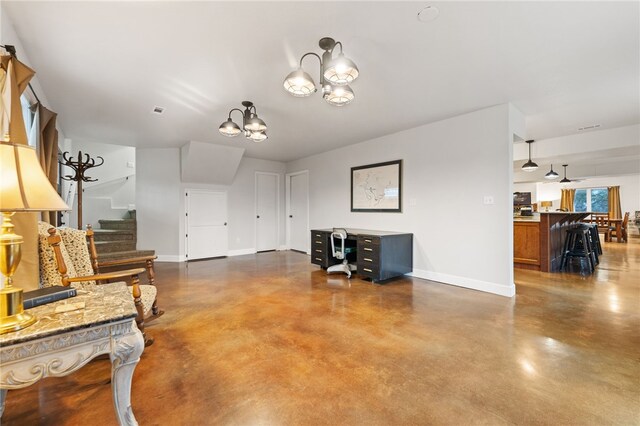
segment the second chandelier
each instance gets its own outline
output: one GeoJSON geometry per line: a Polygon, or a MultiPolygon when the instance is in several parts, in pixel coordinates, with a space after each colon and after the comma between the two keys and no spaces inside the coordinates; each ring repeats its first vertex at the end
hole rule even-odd
{"type": "Polygon", "coordinates": [[[238,135],[244,131],[244,136],[255,142],[261,142],[267,139],[267,135],[266,133],[267,127],[264,121],[258,117],[256,109],[252,102],[248,101],[243,101],[242,104],[246,109],[243,111],[237,108],[231,109],[228,116],[228,120],[222,123],[219,127],[219,132],[223,135],[229,137],[233,137],[238,135]],[[231,113],[234,111],[238,111],[242,114],[243,122],[242,129],[231,119],[231,113]]]}
{"type": "Polygon", "coordinates": [[[359,76],[359,70],[353,61],[345,57],[342,51],[342,43],[326,36],[319,41],[319,47],[324,50],[322,57],[312,52],[305,53],[300,60],[299,68],[288,75],[284,82],[284,88],[292,95],[298,97],[305,97],[315,93],[317,89],[311,76],[302,69],[302,60],[309,55],[317,57],[320,62],[320,82],[323,98],[330,104],[336,106],[342,106],[352,102],[355,96],[353,91],[348,84],[354,81],[359,76]],[[333,59],[333,51],[337,45],[340,45],[340,54],[333,59]]]}

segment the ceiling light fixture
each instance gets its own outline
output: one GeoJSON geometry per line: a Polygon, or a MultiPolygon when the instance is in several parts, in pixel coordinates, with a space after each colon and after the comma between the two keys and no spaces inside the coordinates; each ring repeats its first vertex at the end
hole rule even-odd
{"type": "Polygon", "coordinates": [[[531,160],[531,144],[535,141],[533,140],[527,140],[526,142],[528,145],[529,154],[529,158],[527,162],[522,166],[522,170],[526,172],[531,172],[537,169],[538,165],[531,160]]]}
{"type": "Polygon", "coordinates": [[[567,164],[563,164],[564,172],[564,178],[559,182],[562,183],[570,183],[571,181],[572,180],[567,179],[566,174],[566,169],[568,165],[567,164]]]}
{"type": "Polygon", "coordinates": [[[353,61],[345,57],[342,51],[342,42],[326,37],[319,40],[319,47],[324,50],[322,57],[312,52],[305,53],[300,60],[298,69],[290,73],[284,80],[284,89],[295,97],[304,97],[309,96],[317,91],[315,83],[310,75],[302,69],[303,59],[309,55],[317,57],[320,63],[320,82],[323,98],[330,104],[336,106],[343,106],[353,101],[355,96],[353,90],[347,85],[354,81],[359,75],[359,69],[353,61]],[[333,51],[337,45],[340,45],[340,52],[337,57],[333,59],[333,51]]]}
{"type": "Polygon", "coordinates": [[[267,135],[266,133],[267,127],[264,121],[258,117],[256,109],[253,103],[249,101],[243,101],[242,104],[245,108],[244,112],[238,108],[234,108],[229,111],[228,120],[222,123],[219,127],[219,132],[223,135],[229,137],[235,137],[244,131],[244,136],[255,142],[261,142],[267,139],[267,135]],[[231,118],[231,113],[234,111],[239,111],[243,117],[243,125],[241,129],[231,118]]]}
{"type": "Polygon", "coordinates": [[[551,168],[549,172],[546,175],[545,173],[545,178],[551,180],[555,179],[559,177],[559,174],[554,171],[553,168],[552,164],[551,163],[551,168]]]}

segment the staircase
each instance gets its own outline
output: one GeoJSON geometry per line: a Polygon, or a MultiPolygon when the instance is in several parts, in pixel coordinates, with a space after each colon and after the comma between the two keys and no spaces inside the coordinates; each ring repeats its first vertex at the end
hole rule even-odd
{"type": "Polygon", "coordinates": [[[122,219],[99,219],[100,229],[94,229],[94,238],[96,247],[99,257],[102,261],[143,256],[151,256],[155,254],[155,250],[137,250],[137,224],[134,211],[128,211],[127,217],[122,219]]]}

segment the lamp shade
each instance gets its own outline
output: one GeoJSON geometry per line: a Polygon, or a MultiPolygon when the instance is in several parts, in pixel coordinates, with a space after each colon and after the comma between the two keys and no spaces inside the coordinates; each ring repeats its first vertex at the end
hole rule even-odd
{"type": "Polygon", "coordinates": [[[265,132],[250,132],[248,138],[253,141],[256,142],[261,142],[267,139],[267,136],[265,132]]]}
{"type": "Polygon", "coordinates": [[[541,207],[552,207],[553,204],[552,201],[541,201],[541,207]]]}
{"type": "Polygon", "coordinates": [[[257,115],[253,114],[252,114],[250,120],[249,118],[244,126],[245,129],[250,131],[253,132],[262,132],[266,131],[267,127],[264,121],[257,117],[257,115]]]}
{"type": "Polygon", "coordinates": [[[332,60],[326,65],[324,73],[324,78],[332,84],[337,85],[344,85],[349,84],[355,80],[359,76],[359,71],[355,63],[340,53],[338,57],[332,60]]]}
{"type": "Polygon", "coordinates": [[[546,174],[545,173],[545,178],[551,180],[555,179],[559,177],[559,174],[557,173],[553,170],[553,166],[551,165],[550,171],[546,174]]]}
{"type": "Polygon", "coordinates": [[[290,73],[286,78],[284,82],[284,87],[291,95],[298,97],[305,97],[311,95],[317,91],[315,84],[311,76],[300,68],[299,69],[290,73]]]}
{"type": "Polygon", "coordinates": [[[342,86],[332,86],[331,91],[324,95],[325,100],[330,104],[336,106],[343,106],[349,103],[353,100],[355,96],[353,90],[347,85],[342,86]]]}
{"type": "Polygon", "coordinates": [[[0,146],[0,211],[5,212],[34,211],[65,211],[70,209],[58,194],[49,181],[38,161],[35,148],[25,145],[1,141],[0,146]]]}
{"type": "Polygon", "coordinates": [[[236,136],[241,133],[241,131],[240,127],[229,118],[228,120],[221,124],[219,128],[219,132],[223,135],[228,137],[232,137],[236,136]]]}

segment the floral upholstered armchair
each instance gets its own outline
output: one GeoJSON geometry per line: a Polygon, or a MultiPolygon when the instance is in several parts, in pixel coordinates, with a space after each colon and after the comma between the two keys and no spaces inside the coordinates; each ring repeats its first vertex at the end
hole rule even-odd
{"type": "Polygon", "coordinates": [[[144,328],[145,314],[149,314],[156,302],[157,290],[154,285],[140,285],[138,275],[144,272],[145,268],[138,268],[101,274],[94,273],[85,231],[68,228],[61,228],[57,229],[45,222],[38,222],[41,286],[46,287],[57,285],[72,286],[81,290],[89,290],[100,283],[115,280],[127,280],[138,312],[136,322],[145,338],[145,345],[148,346],[153,343],[153,339],[146,335],[144,328]]]}

